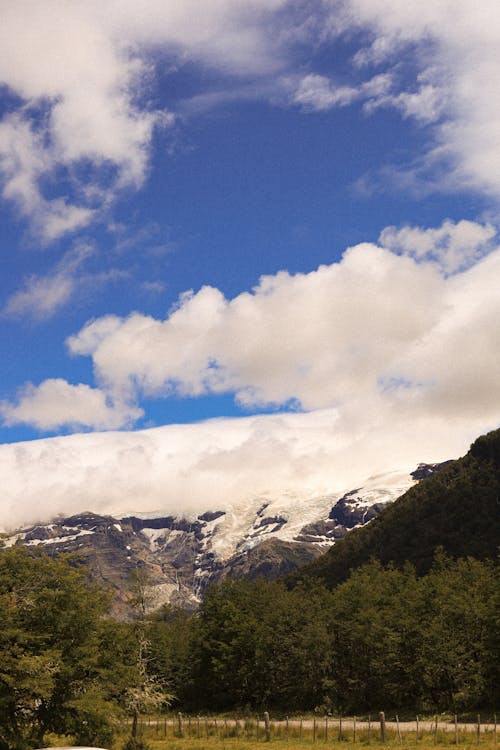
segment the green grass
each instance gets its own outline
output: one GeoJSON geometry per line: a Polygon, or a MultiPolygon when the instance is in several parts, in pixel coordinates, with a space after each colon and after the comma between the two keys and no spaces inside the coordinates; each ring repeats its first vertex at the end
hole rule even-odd
{"type": "MultiPolygon", "coordinates": [[[[266,743],[262,741],[229,738],[227,739],[207,738],[197,739],[187,738],[155,739],[147,739],[152,750],[262,750],[266,743]]],[[[345,741],[340,742],[336,739],[328,741],[328,745],[344,750],[354,750],[359,747],[369,747],[373,750],[385,750],[402,746],[398,739],[389,738],[383,746],[379,741],[368,744],[363,739],[359,742],[345,741]]],[[[311,740],[299,740],[293,739],[288,741],[280,739],[272,738],[270,744],[277,750],[309,750],[316,745],[325,747],[325,742],[320,740],[314,744],[311,740]]],[[[483,750],[498,750],[493,738],[481,737],[480,745],[476,745],[476,740],[470,736],[466,738],[462,738],[458,746],[463,750],[475,750],[479,747],[483,750]]],[[[413,738],[408,740],[404,739],[402,744],[407,748],[414,748],[420,750],[435,750],[436,746],[433,739],[423,738],[417,744],[413,738]]],[[[123,738],[118,738],[113,747],[119,750],[123,741],[123,738]]],[[[453,744],[447,740],[446,745],[453,744]]],[[[444,745],[440,741],[439,746],[444,745]]]]}

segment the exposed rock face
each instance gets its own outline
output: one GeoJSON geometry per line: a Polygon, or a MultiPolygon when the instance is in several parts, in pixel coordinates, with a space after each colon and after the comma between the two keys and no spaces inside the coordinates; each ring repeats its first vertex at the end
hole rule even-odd
{"type": "Polygon", "coordinates": [[[419,464],[416,470],[411,473],[412,478],[419,481],[432,475],[440,471],[448,466],[454,461],[449,460],[439,463],[435,463],[431,464],[423,463],[419,464]]]}
{"type": "Polygon", "coordinates": [[[354,528],[368,522],[416,481],[438,470],[444,465],[420,465],[414,473],[394,472],[369,478],[356,489],[340,494],[317,495],[291,492],[255,498],[219,509],[210,509],[194,518],[155,515],[151,518],[132,514],[122,518],[84,513],[16,532],[5,540],[5,545],[21,544],[43,547],[48,553],[71,552],[89,567],[94,578],[109,587],[113,593],[116,614],[126,616],[130,573],[139,567],[146,568],[151,583],[152,607],[168,602],[190,609],[195,609],[204,590],[210,582],[228,577],[264,577],[271,579],[290,572],[317,556],[354,528]]]}

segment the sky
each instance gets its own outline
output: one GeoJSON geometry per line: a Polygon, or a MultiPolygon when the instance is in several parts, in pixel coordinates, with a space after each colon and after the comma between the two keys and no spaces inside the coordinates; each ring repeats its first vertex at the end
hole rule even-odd
{"type": "MultiPolygon", "coordinates": [[[[364,469],[460,456],[474,437],[500,423],[500,245],[500,8],[495,0],[287,0],[73,0],[0,0],[0,454],[6,494],[0,522],[26,520],[42,496],[34,476],[29,488],[19,476],[51,446],[46,472],[63,490],[75,468],[70,457],[77,446],[89,471],[107,456],[119,472],[128,468],[115,454],[123,440],[154,458],[149,437],[160,427],[161,462],[171,461],[171,472],[158,480],[182,506],[194,494],[213,498],[279,486],[332,486],[364,469]],[[194,489],[187,479],[210,455],[213,465],[209,479],[194,489]]],[[[90,504],[109,479],[85,492],[80,502],[90,504]]]]}

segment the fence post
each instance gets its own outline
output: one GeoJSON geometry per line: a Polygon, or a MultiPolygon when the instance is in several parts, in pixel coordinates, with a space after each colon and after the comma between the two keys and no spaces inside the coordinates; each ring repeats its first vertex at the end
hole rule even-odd
{"type": "Polygon", "coordinates": [[[381,737],[381,741],[384,745],[385,744],[386,738],[386,732],[385,715],[384,711],[379,712],[380,729],[381,737]]]}
{"type": "Polygon", "coordinates": [[[494,716],[494,744],[496,748],[497,742],[497,717],[495,713],[494,716]]]}
{"type": "Polygon", "coordinates": [[[303,720],[301,717],[300,721],[299,730],[299,739],[302,740],[303,721],[303,720]]]}
{"type": "Polygon", "coordinates": [[[269,742],[271,738],[271,729],[270,724],[269,713],[266,711],[264,714],[265,734],[265,738],[266,742],[269,742]]]}
{"type": "Polygon", "coordinates": [[[370,744],[371,740],[371,714],[369,714],[368,719],[368,744],[370,744]]]}
{"type": "Polygon", "coordinates": [[[353,719],[353,741],[355,744],[356,740],[356,716],[354,716],[353,719]]]}
{"type": "Polygon", "coordinates": [[[395,715],[397,729],[398,739],[401,745],[402,742],[401,733],[401,731],[400,733],[399,718],[397,714],[396,717],[395,715]]]}
{"type": "Polygon", "coordinates": [[[340,742],[342,739],[342,714],[339,714],[339,733],[338,738],[340,742]]]}
{"type": "Polygon", "coordinates": [[[481,725],[480,720],[480,716],[478,713],[477,718],[477,742],[478,746],[480,742],[480,737],[481,725]]]}
{"type": "Polygon", "coordinates": [[[434,740],[434,744],[437,744],[438,732],[438,717],[436,714],[435,721],[434,740]]]}
{"type": "Polygon", "coordinates": [[[456,714],[454,716],[454,724],[455,740],[455,744],[458,745],[458,718],[456,714]]]}
{"type": "Polygon", "coordinates": [[[328,716],[326,716],[325,719],[325,742],[329,741],[328,740],[328,716]]]}
{"type": "Polygon", "coordinates": [[[316,740],[316,717],[314,717],[313,722],[313,741],[315,744],[316,740]]]}
{"type": "Polygon", "coordinates": [[[183,725],[182,713],[178,711],[178,734],[181,739],[184,736],[183,725]]]}
{"type": "Polygon", "coordinates": [[[285,729],[286,733],[286,739],[288,742],[289,736],[289,720],[287,715],[286,720],[286,725],[285,729]]]}
{"type": "Polygon", "coordinates": [[[419,717],[417,714],[416,719],[416,742],[420,741],[419,740],[419,717]]]}

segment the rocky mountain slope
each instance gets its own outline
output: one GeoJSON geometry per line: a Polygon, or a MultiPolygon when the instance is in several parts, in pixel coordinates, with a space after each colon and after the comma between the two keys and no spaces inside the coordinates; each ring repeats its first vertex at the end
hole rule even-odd
{"type": "Polygon", "coordinates": [[[229,576],[262,576],[272,579],[292,571],[317,557],[350,531],[369,522],[413,484],[440,468],[441,464],[421,464],[415,472],[396,471],[373,476],[344,493],[318,496],[304,492],[264,495],[216,510],[209,510],[192,518],[141,514],[116,517],[87,513],[58,518],[49,523],[22,529],[3,538],[5,546],[20,544],[44,548],[51,555],[61,552],[72,553],[89,566],[93,577],[107,585],[114,593],[116,613],[125,613],[130,574],[140,566],[146,570],[150,581],[151,607],[168,602],[191,609],[196,607],[205,588],[212,581],[229,576]]]}

